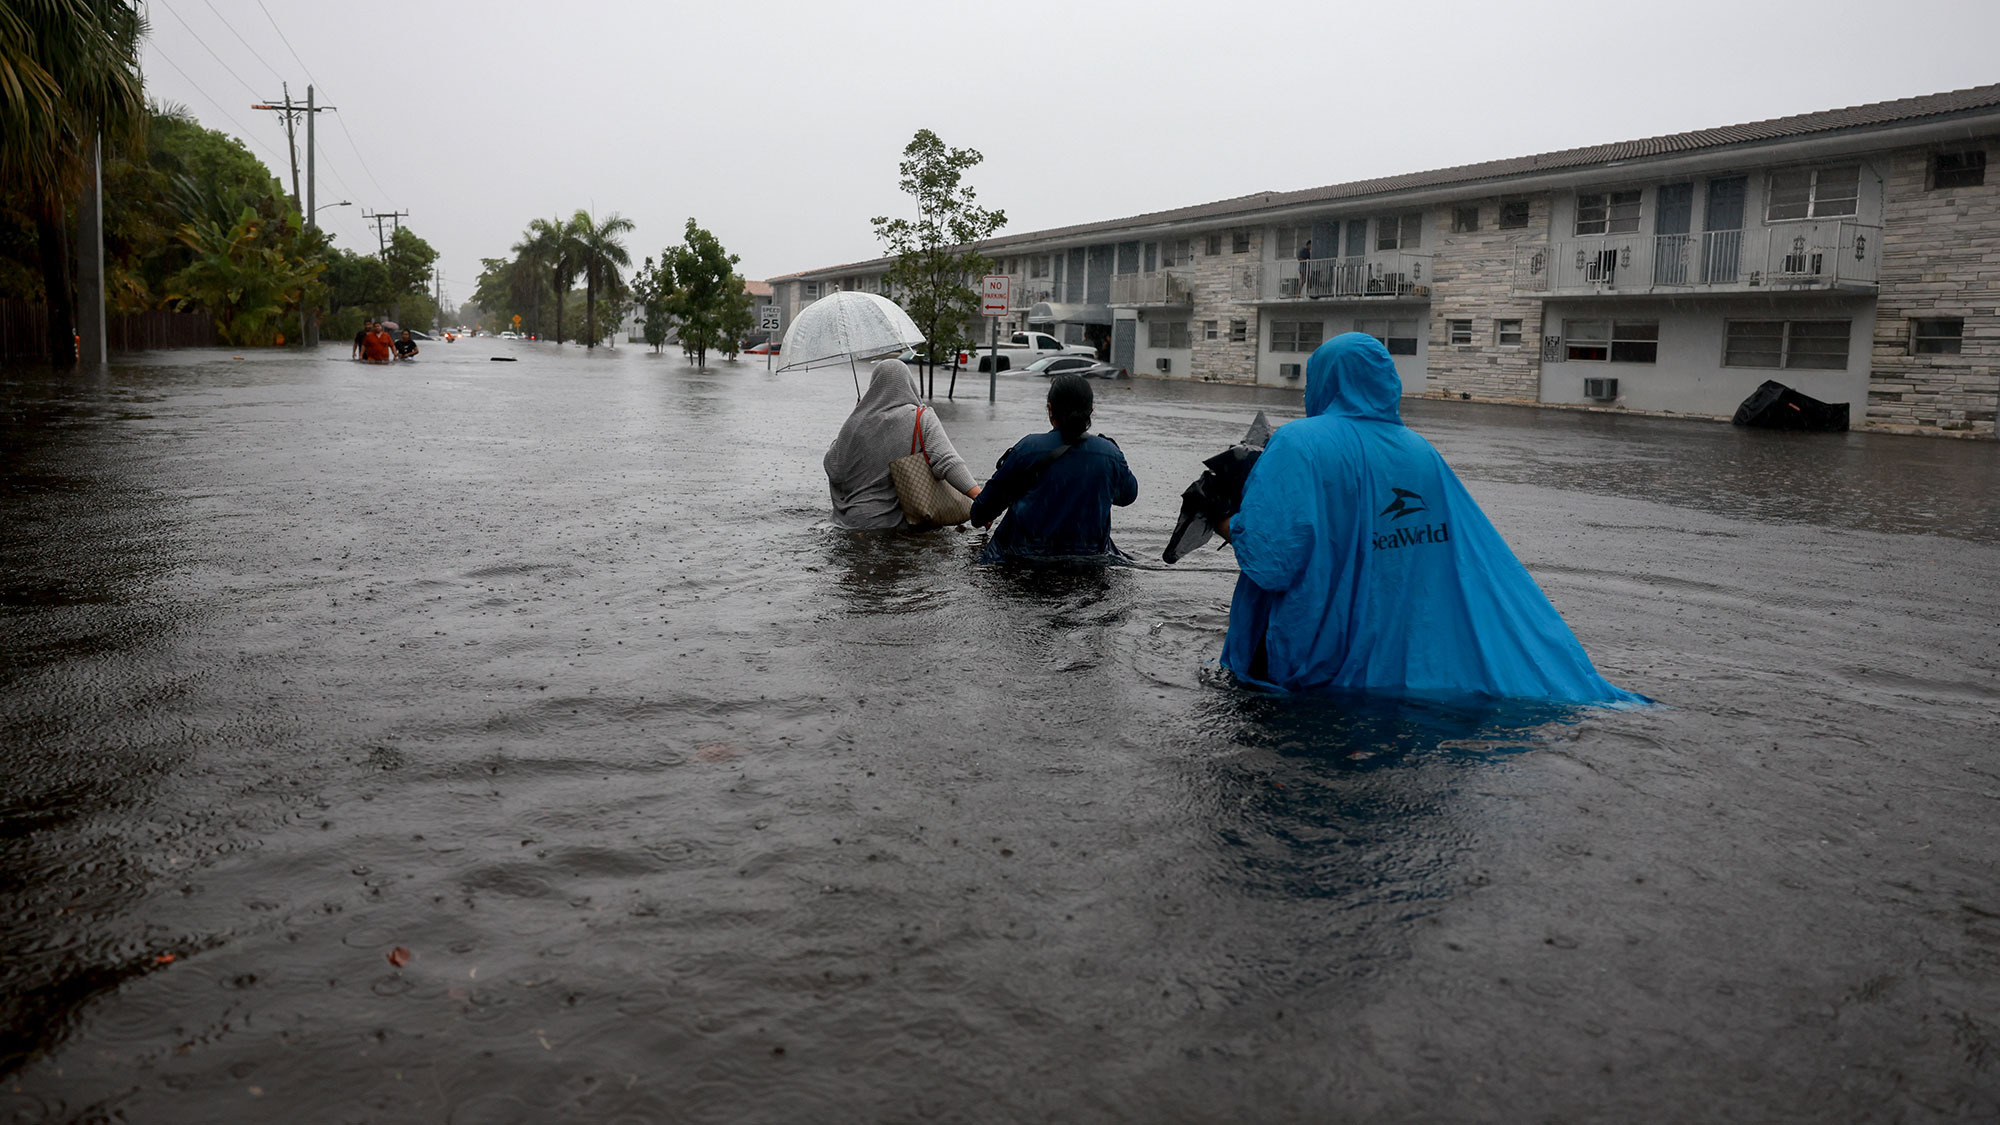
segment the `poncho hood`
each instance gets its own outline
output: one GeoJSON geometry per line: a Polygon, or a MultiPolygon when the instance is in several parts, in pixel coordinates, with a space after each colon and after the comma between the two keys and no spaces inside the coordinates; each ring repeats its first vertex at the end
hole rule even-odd
{"type": "Polygon", "coordinates": [[[1305,405],[1308,418],[1328,414],[1401,424],[1399,403],[1403,385],[1385,345],[1374,337],[1363,333],[1344,333],[1320,345],[1308,359],[1305,405]]]}

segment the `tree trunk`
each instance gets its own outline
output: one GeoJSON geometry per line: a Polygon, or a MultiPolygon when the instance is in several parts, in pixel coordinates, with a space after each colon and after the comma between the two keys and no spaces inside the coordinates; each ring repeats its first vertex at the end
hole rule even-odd
{"type": "Polygon", "coordinates": [[[65,209],[62,203],[58,201],[44,202],[35,215],[47,313],[47,349],[49,361],[58,368],[73,368],[78,364],[76,309],[65,209]]]}
{"type": "Polygon", "coordinates": [[[560,284],[560,275],[552,277],[552,287],[554,291],[555,315],[555,331],[554,342],[559,345],[563,340],[562,321],[563,317],[564,293],[560,284]]]}
{"type": "Polygon", "coordinates": [[[595,280],[594,276],[586,274],[586,325],[588,336],[587,349],[593,350],[598,339],[594,318],[595,280]]]}

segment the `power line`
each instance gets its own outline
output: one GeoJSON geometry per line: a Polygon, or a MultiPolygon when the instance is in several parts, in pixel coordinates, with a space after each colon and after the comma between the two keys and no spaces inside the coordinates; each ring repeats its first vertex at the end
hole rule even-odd
{"type": "Polygon", "coordinates": [[[195,91],[208,100],[231,124],[235,125],[244,140],[259,145],[274,159],[280,159],[279,154],[239,121],[232,116],[222,104],[198,84],[184,69],[179,67],[155,42],[151,46],[154,52],[185,79],[195,91]]]}
{"type": "Polygon", "coordinates": [[[260,98],[255,89],[229,66],[207,43],[206,39],[198,33],[176,12],[161,0],[153,0],[160,7],[165,8],[183,27],[205,51],[249,92],[253,98],[260,98]]]}
{"type": "Polygon", "coordinates": [[[285,78],[265,61],[261,52],[247,42],[235,28],[232,22],[222,15],[209,0],[201,0],[217,19],[251,54],[276,79],[282,83],[285,78]]]}
{"type": "Polygon", "coordinates": [[[281,41],[304,72],[309,80],[317,87],[321,85],[317,80],[289,42],[278,23],[271,15],[262,0],[257,0],[258,6],[277,33],[281,41]]]}
{"type": "Polygon", "coordinates": [[[358,145],[345,123],[343,114],[335,110],[335,120],[340,123],[343,132],[368,178],[382,195],[390,197],[393,203],[394,196],[384,188],[373,174],[358,145]]]}

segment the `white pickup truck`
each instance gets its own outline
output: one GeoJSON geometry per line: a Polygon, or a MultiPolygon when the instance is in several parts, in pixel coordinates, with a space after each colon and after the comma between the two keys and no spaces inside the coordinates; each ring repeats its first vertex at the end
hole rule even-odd
{"type": "Polygon", "coordinates": [[[986,373],[997,358],[998,371],[1017,370],[1045,357],[1066,354],[1096,356],[1098,351],[1089,344],[1064,345],[1053,336],[1046,333],[1029,331],[1012,333],[1010,338],[999,343],[997,356],[983,346],[967,360],[967,368],[982,373],[986,373]]]}

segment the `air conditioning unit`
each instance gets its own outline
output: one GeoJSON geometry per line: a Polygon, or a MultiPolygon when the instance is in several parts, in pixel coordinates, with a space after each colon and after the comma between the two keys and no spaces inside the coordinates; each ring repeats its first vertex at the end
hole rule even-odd
{"type": "Polygon", "coordinates": [[[1158,358],[1156,361],[1156,369],[1162,373],[1170,373],[1172,368],[1172,360],[1169,358],[1158,358]]]}
{"type": "Polygon", "coordinates": [[[1302,376],[1302,365],[1297,363],[1281,363],[1279,367],[1281,377],[1290,380],[1295,380],[1302,376]]]}
{"type": "Polygon", "coordinates": [[[1598,400],[1612,400],[1618,397],[1618,380],[1614,378],[1585,378],[1584,383],[1584,393],[1587,398],[1598,400]]]}

